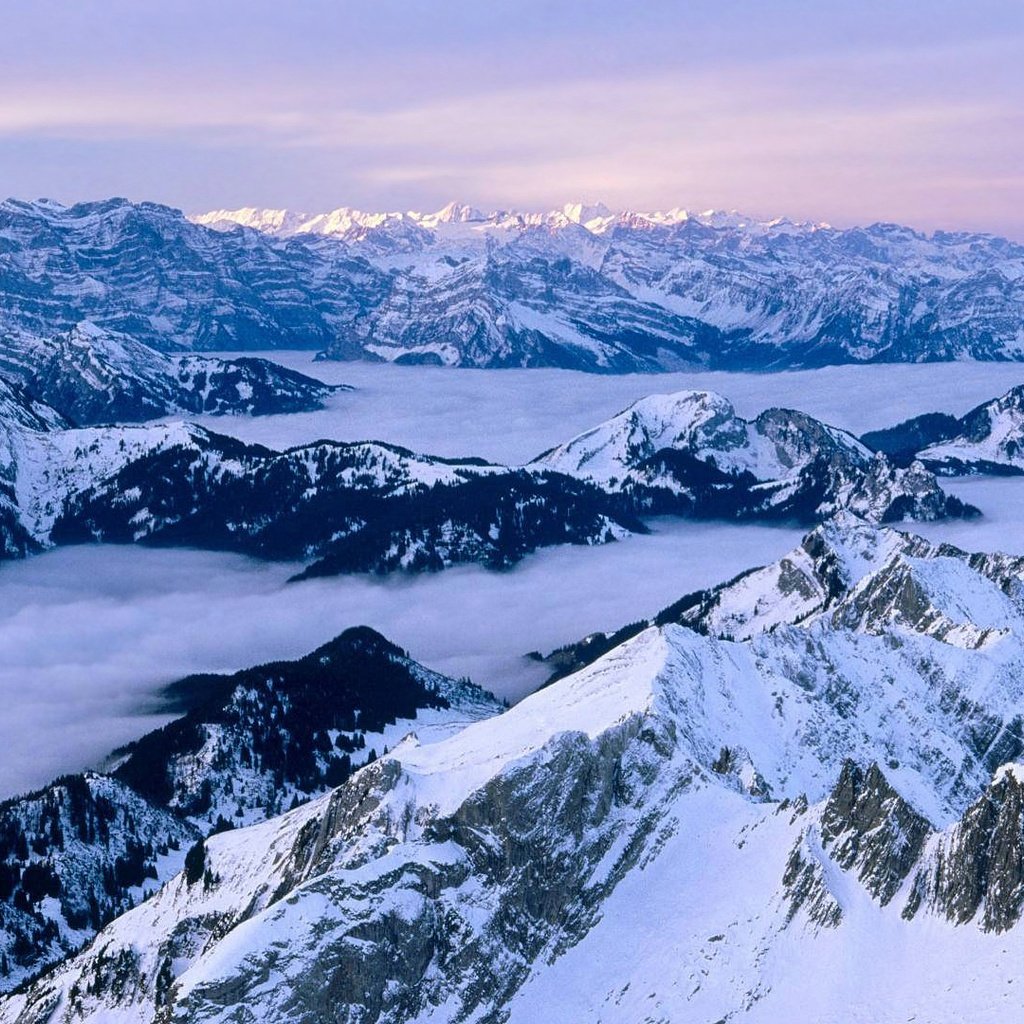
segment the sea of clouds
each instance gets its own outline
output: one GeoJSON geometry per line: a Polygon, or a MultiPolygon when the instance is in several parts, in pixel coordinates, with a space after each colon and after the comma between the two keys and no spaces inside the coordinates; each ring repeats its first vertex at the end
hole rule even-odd
{"type": "MultiPolygon", "coordinates": [[[[166,720],[153,712],[162,686],[192,671],[230,671],[272,659],[298,657],[351,625],[370,624],[434,669],[471,678],[509,700],[517,700],[544,679],[544,669],[524,656],[648,616],[684,594],[780,556],[798,542],[801,531],[787,528],[661,520],[652,534],[597,548],[558,548],[539,552],[508,573],[467,567],[418,578],[337,578],[287,584],[296,567],[223,554],[107,546],[65,549],[0,567],[0,798],[45,783],[56,774],[98,764],[113,749],[166,720]]],[[[261,418],[210,418],[210,427],[280,448],[318,438],[377,438],[448,456],[471,454],[518,463],[600,421],[644,394],[695,385],[722,391],[748,416],[771,404],[793,405],[857,433],[934,408],[959,413],[1017,383],[1019,369],[1007,364],[855,367],[772,375],[735,374],[601,377],[555,371],[470,371],[310,362],[308,353],[285,353],[279,361],[333,380],[354,382],[359,390],[339,395],[321,413],[261,418]]],[[[950,480],[945,486],[987,513],[979,522],[920,524],[918,532],[971,549],[1024,551],[1024,478],[950,480]]]]}

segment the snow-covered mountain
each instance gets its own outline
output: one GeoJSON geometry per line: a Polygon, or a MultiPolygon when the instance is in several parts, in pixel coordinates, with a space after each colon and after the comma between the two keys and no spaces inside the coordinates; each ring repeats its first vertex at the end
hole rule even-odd
{"type": "Polygon", "coordinates": [[[628,495],[640,507],[655,512],[680,512],[700,516],[776,518],[816,523],[844,508],[878,523],[908,518],[923,520],[966,513],[965,507],[942,492],[932,475],[918,465],[898,469],[883,456],[874,455],[851,435],[794,410],[768,409],[751,422],[740,418],[726,398],[710,392],[684,391],[669,395],[654,395],[640,400],[612,419],[539,456],[531,465],[590,480],[614,492],[628,495]]]}
{"type": "Polygon", "coordinates": [[[170,686],[165,694],[172,708],[185,710],[185,715],[118,752],[113,776],[156,804],[176,810],[207,831],[223,818],[237,825],[259,821],[285,810],[292,803],[333,788],[364,764],[375,759],[413,730],[423,742],[433,741],[504,708],[496,698],[468,682],[451,680],[412,661],[407,654],[367,627],[353,627],[301,659],[258,666],[227,676],[195,675],[170,686]]]}
{"type": "Polygon", "coordinates": [[[186,850],[203,832],[179,816],[153,804],[116,780],[93,772],[60,778],[42,790],[0,803],[0,992],[8,991],[42,968],[63,958],[86,943],[103,926],[181,871],[186,850]]]}
{"type": "MultiPolygon", "coordinates": [[[[340,573],[438,570],[469,561],[497,568],[508,567],[536,548],[561,543],[598,544],[645,529],[618,501],[594,485],[553,473],[513,470],[472,459],[458,461],[417,454],[395,446],[374,442],[341,443],[325,441],[280,452],[242,443],[195,426],[180,424],[79,435],[74,451],[98,449],[107,460],[107,470],[93,473],[59,501],[46,540],[58,544],[96,541],[186,546],[238,551],[262,557],[310,562],[304,576],[340,573]]],[[[71,461],[76,472],[83,466],[77,453],[71,461]]],[[[66,462],[58,460],[57,480],[66,462]]]]}
{"type": "Polygon", "coordinates": [[[309,411],[321,408],[325,397],[346,387],[332,386],[263,359],[245,358],[226,360],[194,355],[167,355],[129,337],[105,331],[86,321],[62,336],[35,344],[27,354],[28,365],[23,379],[26,392],[59,412],[64,419],[77,426],[119,422],[135,422],[182,414],[236,414],[259,415],[309,411]]]}
{"type": "Polygon", "coordinates": [[[491,465],[477,459],[443,459],[376,442],[319,442],[279,452],[235,440],[189,423],[56,430],[10,429],[6,467],[9,558],[55,544],[102,542],[192,546],[309,563],[302,576],[343,573],[439,570],[468,561],[504,569],[538,548],[559,544],[600,544],[645,531],[641,516],[662,513],[708,518],[817,521],[848,508],[873,521],[919,520],[976,514],[976,510],[943,493],[932,475],[918,465],[898,469],[883,455],[873,455],[850,436],[799,413],[771,409],[752,424],[738,418],[722,398],[699,391],[644,400],[614,419],[521,468],[491,465]]]}
{"type": "MultiPolygon", "coordinates": [[[[312,215],[276,210],[213,211],[194,220],[228,232],[240,225],[277,238],[340,243],[395,275],[377,307],[355,325],[364,347],[383,358],[475,365],[570,365],[598,371],[671,368],[685,362],[727,368],[806,366],[840,362],[909,361],[961,358],[1020,358],[1024,350],[1024,247],[992,236],[940,233],[928,236],[891,223],[845,230],[781,220],[763,222],[735,213],[674,211],[641,213],[575,203],[543,213],[481,212],[453,202],[437,213],[366,213],[348,208],[312,215]]],[[[336,354],[348,355],[348,338],[336,354]]]]}
{"type": "Polygon", "coordinates": [[[924,414],[893,427],[866,434],[862,440],[873,449],[884,452],[901,464],[916,458],[940,475],[989,474],[1016,475],[1024,472],[1024,385],[1018,385],[1000,397],[981,404],[961,417],[938,413],[924,414]]]}
{"type": "Polygon", "coordinates": [[[243,1010],[253,1020],[385,1022],[548,1019],[552,1006],[566,1020],[747,1020],[992,1022],[1007,1019],[1024,944],[1020,923],[1024,852],[1024,772],[1019,766],[1024,670],[1024,566],[1017,560],[964,555],[845,518],[792,556],[811,588],[830,593],[807,559],[831,562],[842,587],[814,614],[795,606],[781,566],[761,579],[762,602],[733,600],[734,618],[763,621],[744,641],[702,634],[673,622],[650,626],[585,667],[501,713],[429,745],[410,737],[319,799],[262,824],[210,837],[190,851],[192,865],[150,900],[111,923],[82,954],[0,1005],[0,1021],[22,1024],[82,1021],[228,1021],[243,1010]],[[792,624],[764,614],[773,594],[794,608],[792,624]],[[917,592],[892,584],[897,565],[915,576],[917,592]]]}
{"type": "Polygon", "coordinates": [[[607,373],[698,366],[738,369],[796,367],[848,362],[1023,358],[1024,350],[1024,247],[993,236],[939,233],[928,236],[888,223],[846,230],[779,220],[761,223],[738,214],[634,213],[575,203],[547,213],[484,212],[454,203],[435,213],[364,213],[347,208],[313,216],[278,210],[215,211],[189,220],[179,211],[156,204],[114,199],[66,207],[50,201],[0,203],[0,366],[16,364],[27,344],[67,332],[84,320],[163,350],[309,348],[343,359],[364,358],[474,366],[561,366],[607,373]]]}
{"type": "Polygon", "coordinates": [[[0,803],[0,991],[7,990],[86,943],[102,927],[190,864],[186,852],[208,833],[261,821],[330,789],[414,730],[420,742],[430,743],[503,709],[499,701],[467,681],[454,681],[422,667],[374,631],[363,627],[350,629],[302,659],[259,666],[227,676],[190,676],[167,689],[167,710],[185,710],[184,716],[113,755],[113,772],[63,777],[41,791],[0,803]]]}
{"type": "Polygon", "coordinates": [[[383,276],[363,261],[317,255],[305,246],[283,246],[255,232],[220,234],[189,222],[181,212],[158,204],[110,200],[66,206],[50,201],[0,203],[0,308],[0,337],[7,336],[6,346],[18,348],[28,339],[47,339],[70,330],[84,320],[163,350],[214,349],[318,348],[338,339],[339,329],[367,305],[363,277],[376,281],[383,276]],[[312,283],[318,279],[330,294],[313,294],[312,283]]]}
{"type": "Polygon", "coordinates": [[[634,621],[613,634],[597,633],[551,653],[547,659],[557,678],[578,670],[646,628],[674,623],[720,639],[745,640],[789,626],[839,628],[875,634],[895,626],[962,646],[982,647],[1012,631],[1016,623],[1003,601],[1019,602],[1023,596],[1024,558],[998,554],[969,554],[949,544],[932,544],[917,536],[890,528],[880,529],[845,511],[806,534],[798,548],[772,564],[751,569],[714,587],[683,596],[649,620],[634,621]]]}

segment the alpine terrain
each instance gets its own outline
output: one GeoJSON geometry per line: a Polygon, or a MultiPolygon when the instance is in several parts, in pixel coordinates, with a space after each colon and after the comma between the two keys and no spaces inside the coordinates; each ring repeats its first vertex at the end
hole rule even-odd
{"type": "Polygon", "coordinates": [[[550,366],[608,373],[688,368],[773,369],[848,363],[1021,359],[1024,354],[1024,246],[992,235],[940,232],[928,235],[887,222],[849,230],[779,219],[763,222],[731,212],[631,212],[573,203],[549,212],[483,212],[454,202],[434,213],[364,213],[345,206],[321,215],[249,208],[187,216],[170,207],[116,198],[65,206],[50,200],[0,202],[0,363],[33,366],[35,345],[66,334],[83,320],[161,351],[307,348],[337,358],[485,367],[550,366]]]}

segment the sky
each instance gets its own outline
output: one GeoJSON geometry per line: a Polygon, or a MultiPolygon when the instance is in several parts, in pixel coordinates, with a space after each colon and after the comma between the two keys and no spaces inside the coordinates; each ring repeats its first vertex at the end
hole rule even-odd
{"type": "Polygon", "coordinates": [[[243,0],[37,0],[5,4],[0,53],[0,192],[24,198],[89,199],[112,195],[166,202],[190,212],[253,205],[316,211],[348,204],[369,209],[435,209],[454,198],[488,208],[546,208],[577,198],[623,208],[723,208],[848,224],[888,219],[921,227],[986,230],[1024,239],[1024,5],[1017,0],[644,0],[634,3],[600,0],[243,0]]]}

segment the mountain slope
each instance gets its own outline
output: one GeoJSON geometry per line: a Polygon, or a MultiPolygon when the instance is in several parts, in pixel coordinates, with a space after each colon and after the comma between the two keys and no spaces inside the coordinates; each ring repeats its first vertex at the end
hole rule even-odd
{"type": "Polygon", "coordinates": [[[396,288],[359,323],[376,354],[389,358],[430,359],[462,365],[531,365],[540,360],[594,370],[670,368],[682,361],[723,368],[773,368],[853,362],[1021,358],[1022,247],[991,236],[937,232],[930,237],[892,223],[845,230],[784,220],[760,222],[736,213],[673,211],[641,213],[573,203],[547,213],[482,212],[451,203],[438,213],[364,213],[347,207],[321,215],[256,210],[216,211],[195,220],[223,230],[244,226],[278,238],[343,245],[396,274],[396,288]],[[614,321],[621,345],[606,326],[614,321]]]}
{"type": "Polygon", "coordinates": [[[27,391],[79,427],[102,423],[142,421],[177,414],[277,414],[318,409],[328,395],[344,387],[330,386],[262,359],[223,360],[197,356],[168,356],[123,335],[104,331],[85,321],[64,335],[34,346],[24,384],[27,391]]]}
{"type": "Polygon", "coordinates": [[[729,401],[711,392],[683,391],[668,395],[653,395],[638,401],[617,416],[536,458],[530,465],[575,476],[629,496],[638,507],[656,513],[682,513],[705,517],[778,519],[812,523],[844,509],[878,522],[969,514],[975,512],[942,492],[934,478],[919,465],[898,469],[882,455],[873,456],[855,437],[793,410],[768,409],[751,422],[738,417],[729,401]]]}
{"type": "Polygon", "coordinates": [[[305,246],[281,245],[255,232],[220,234],[189,222],[179,211],[153,203],[134,204],[119,198],[67,207],[46,200],[30,203],[10,199],[0,204],[0,294],[5,312],[2,327],[16,351],[28,338],[45,339],[66,332],[84,319],[162,350],[198,349],[319,348],[336,339],[337,332],[350,323],[385,277],[363,261],[342,256],[319,257],[305,246]]]}
{"type": "Polygon", "coordinates": [[[795,411],[770,410],[751,422],[741,420],[721,397],[700,391],[643,399],[626,412],[519,469],[422,455],[379,442],[318,442],[281,452],[243,443],[188,423],[42,431],[22,396],[19,413],[35,426],[14,424],[6,431],[6,556],[15,558],[49,545],[93,542],[185,545],[305,562],[304,577],[354,572],[431,571],[469,562],[505,569],[540,547],[562,544],[600,544],[647,530],[640,517],[656,514],[814,523],[847,508],[875,522],[977,515],[978,511],[945,494],[932,475],[916,464],[901,470],[882,455],[872,455],[852,437],[795,411]]]}
{"type": "Polygon", "coordinates": [[[91,773],[63,778],[40,791],[0,803],[0,991],[7,990],[86,943],[98,929],[182,870],[195,870],[186,853],[205,835],[262,820],[330,789],[413,730],[421,743],[434,742],[502,709],[500,702],[467,681],[455,681],[424,668],[371,629],[351,628],[303,658],[254,667],[226,676],[193,676],[171,685],[166,692],[166,710],[185,711],[183,716],[111,756],[115,767],[109,775],[91,773]]]}
{"type": "Polygon", "coordinates": [[[776,562],[744,572],[732,580],[684,596],[649,620],[632,623],[615,634],[595,634],[547,656],[556,678],[578,670],[650,625],[681,624],[704,635],[730,640],[747,640],[791,627],[817,631],[840,628],[878,636],[893,627],[959,647],[982,650],[1015,633],[1024,595],[1024,558],[997,554],[970,554],[948,544],[932,544],[917,536],[871,525],[846,512],[807,533],[800,546],[776,562]]]}
{"type": "Polygon", "coordinates": [[[183,679],[165,691],[172,707],[189,706],[184,716],[120,751],[113,776],[159,806],[171,807],[210,828],[222,817],[238,825],[274,815],[297,799],[305,799],[343,782],[353,770],[384,752],[415,726],[418,737],[443,736],[474,720],[500,712],[502,704],[470,683],[459,683],[424,668],[372,630],[362,627],[350,629],[299,660],[257,666],[228,676],[200,676],[183,679]]]}
{"type": "Polygon", "coordinates": [[[114,199],[65,207],[49,201],[0,203],[1,367],[23,366],[32,342],[62,334],[84,319],[164,351],[290,347],[321,350],[336,358],[385,359],[473,366],[560,366],[604,373],[700,366],[727,369],[772,369],[852,362],[1023,358],[1024,248],[987,235],[936,233],[930,237],[890,223],[846,230],[782,220],[760,223],[740,215],[616,212],[575,203],[547,213],[483,212],[453,203],[436,213],[363,213],[348,208],[312,215],[260,210],[218,211],[190,220],[169,207],[114,199]]]}
{"type": "Polygon", "coordinates": [[[96,541],[197,546],[314,563],[306,570],[311,574],[434,570],[465,562],[481,562],[494,568],[507,567],[538,547],[560,543],[603,543],[645,529],[617,502],[594,486],[554,474],[517,472],[470,459],[462,462],[423,456],[386,444],[322,442],[278,453],[185,425],[167,428],[167,439],[87,483],[67,497],[49,535],[56,544],[96,541]]]}
{"type": "MultiPolygon", "coordinates": [[[[0,1020],[30,1024],[41,1020],[228,1021],[243,1005],[251,1017],[311,1023],[331,1014],[362,1021],[536,1020],[554,1005],[568,1018],[619,1022],[699,1019],[897,1021],[909,1012],[938,1021],[1003,1019],[1006,1004],[986,996],[997,980],[1020,975],[1019,874],[1024,848],[1018,768],[990,771],[977,741],[980,722],[1018,714],[1024,656],[1017,627],[976,646],[899,620],[894,610],[872,630],[847,627],[827,615],[804,627],[779,626],[742,643],[705,637],[675,624],[650,628],[591,665],[499,714],[430,746],[407,740],[323,798],[262,825],[212,837],[201,847],[201,864],[104,930],[90,949],[24,993],[0,1003],[0,1020]],[[891,964],[855,975],[860,1000],[849,1002],[850,956],[890,957],[891,964]],[[979,963],[981,974],[950,972],[955,963],[979,963]]],[[[1021,619],[1020,589],[1008,593],[982,573],[977,581],[998,613],[1021,619]]],[[[849,556],[872,562],[861,536],[850,535],[849,556]]]]}
{"type": "Polygon", "coordinates": [[[186,849],[200,836],[199,830],[173,813],[153,805],[116,780],[93,773],[62,778],[40,791],[0,803],[0,991],[8,990],[29,975],[69,954],[89,940],[100,928],[181,870],[186,849]]]}

